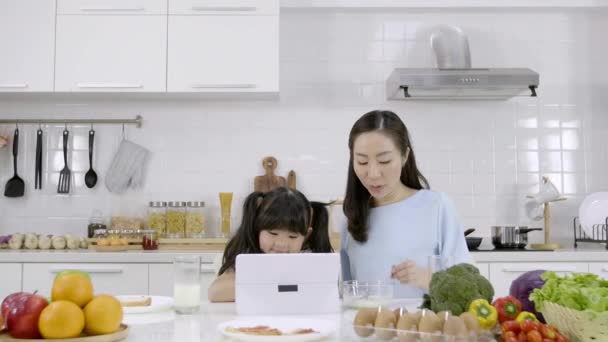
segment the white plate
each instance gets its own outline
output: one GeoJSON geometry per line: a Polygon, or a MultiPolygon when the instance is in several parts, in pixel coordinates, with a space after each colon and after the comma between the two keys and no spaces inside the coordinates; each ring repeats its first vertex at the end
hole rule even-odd
{"type": "MultiPolygon", "coordinates": [[[[580,223],[583,229],[589,237],[593,237],[593,225],[605,225],[606,221],[606,217],[608,217],[608,192],[597,192],[589,195],[584,199],[579,208],[579,217],[580,223]]],[[[599,234],[603,233],[600,229],[599,234]]]]}
{"type": "Polygon", "coordinates": [[[218,327],[219,331],[226,336],[239,341],[262,342],[270,342],[274,341],[281,342],[292,342],[315,341],[320,340],[334,333],[336,328],[337,323],[327,320],[284,317],[270,316],[268,317],[259,317],[243,319],[239,319],[222,323],[218,327]],[[266,336],[255,335],[251,335],[226,331],[227,328],[254,327],[257,326],[266,326],[278,329],[285,333],[299,329],[313,329],[319,333],[315,333],[296,335],[266,336]]]}
{"type": "MultiPolygon", "coordinates": [[[[139,314],[144,313],[159,312],[168,310],[172,308],[174,301],[172,297],[160,296],[151,296],[151,305],[145,306],[123,307],[123,314],[139,314]]],[[[120,300],[131,298],[141,298],[141,295],[137,296],[123,295],[121,296],[115,296],[120,300]]]]}

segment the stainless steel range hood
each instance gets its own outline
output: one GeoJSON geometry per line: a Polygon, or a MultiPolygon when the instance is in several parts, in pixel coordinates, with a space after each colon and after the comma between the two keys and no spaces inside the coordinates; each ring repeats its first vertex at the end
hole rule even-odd
{"type": "Polygon", "coordinates": [[[510,98],[514,96],[536,96],[536,90],[539,84],[539,74],[527,68],[490,68],[486,69],[474,68],[452,69],[424,68],[399,68],[392,72],[387,82],[387,99],[392,100],[424,99],[431,100],[444,99],[449,100],[462,99],[500,100],[510,98]]]}

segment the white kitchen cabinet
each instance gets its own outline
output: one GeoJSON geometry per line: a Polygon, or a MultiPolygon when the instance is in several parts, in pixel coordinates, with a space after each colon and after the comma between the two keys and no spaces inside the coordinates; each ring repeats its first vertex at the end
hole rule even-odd
{"type": "Polygon", "coordinates": [[[4,298],[10,294],[16,292],[20,292],[22,289],[22,265],[19,263],[0,263],[0,274],[4,275],[2,280],[0,283],[0,299],[4,298]]]}
{"type": "Polygon", "coordinates": [[[57,14],[80,14],[88,15],[111,14],[145,15],[162,14],[167,14],[167,0],[58,0],[57,9],[57,14]]]}
{"type": "Polygon", "coordinates": [[[511,282],[524,273],[533,270],[542,270],[553,271],[561,275],[572,273],[589,272],[589,263],[490,263],[490,280],[495,290],[495,297],[508,296],[511,282]]]}
{"type": "Polygon", "coordinates": [[[486,278],[486,279],[490,280],[490,264],[488,263],[475,263],[475,265],[479,270],[480,274],[486,278]]]}
{"type": "Polygon", "coordinates": [[[0,56],[0,92],[53,92],[55,41],[55,0],[1,0],[0,5],[0,45],[2,49],[0,56]]]}
{"type": "Polygon", "coordinates": [[[51,291],[53,281],[57,273],[66,270],[79,270],[88,272],[93,283],[95,294],[130,295],[142,295],[148,293],[148,264],[95,264],[91,263],[83,264],[60,264],[38,263],[27,263],[23,265],[23,290],[29,292],[37,291],[45,296],[49,296],[51,291]]]}
{"type": "MultiPolygon", "coordinates": [[[[150,264],[149,275],[149,294],[152,295],[173,296],[173,264],[150,264]]],[[[214,264],[209,263],[201,264],[201,300],[206,301],[208,297],[207,294],[208,288],[212,281],[216,278],[218,269],[214,264]]]]}
{"type": "Polygon", "coordinates": [[[169,92],[252,93],[275,93],[279,91],[279,20],[277,16],[210,15],[189,16],[169,15],[168,76],[167,88],[169,92]]]}
{"type": "Polygon", "coordinates": [[[167,16],[151,15],[57,15],[56,69],[55,90],[59,92],[164,92],[166,88],[166,78],[167,16]]]}
{"type": "Polygon", "coordinates": [[[589,273],[595,274],[599,276],[604,279],[608,279],[608,263],[590,263],[589,266],[589,273]]]}
{"type": "Polygon", "coordinates": [[[279,15],[279,0],[169,0],[169,14],[192,15],[223,15],[227,14],[250,15],[267,15],[271,14],[275,15],[279,15]]]}

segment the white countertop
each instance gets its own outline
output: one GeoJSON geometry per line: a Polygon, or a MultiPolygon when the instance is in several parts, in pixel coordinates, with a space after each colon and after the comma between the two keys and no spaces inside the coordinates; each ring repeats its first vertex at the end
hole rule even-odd
{"type": "Polygon", "coordinates": [[[120,252],[99,252],[89,249],[67,250],[18,250],[2,249],[0,252],[0,263],[72,263],[172,263],[174,258],[179,255],[188,254],[199,254],[202,258],[202,263],[209,264],[213,263],[215,259],[222,252],[204,251],[166,251],[162,250],[152,251],[141,251],[143,250],[120,252]]]}
{"type": "MultiPolygon", "coordinates": [[[[171,263],[176,256],[187,253],[199,254],[202,258],[202,262],[210,264],[216,262],[221,255],[221,251],[139,251],[115,252],[97,252],[85,249],[79,250],[19,250],[1,249],[0,254],[0,263],[171,263]]],[[[551,252],[537,251],[518,251],[498,252],[492,251],[472,252],[472,256],[475,261],[480,263],[503,262],[608,262],[608,251],[601,245],[580,247],[576,249],[563,249],[551,252]]]]}

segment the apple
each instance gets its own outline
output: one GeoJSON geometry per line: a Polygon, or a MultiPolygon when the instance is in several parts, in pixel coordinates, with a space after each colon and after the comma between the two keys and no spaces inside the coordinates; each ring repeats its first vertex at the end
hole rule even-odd
{"type": "Polygon", "coordinates": [[[29,294],[25,292],[18,292],[9,295],[2,301],[1,308],[1,316],[6,319],[8,311],[12,308],[19,298],[23,296],[29,294]]]}
{"type": "Polygon", "coordinates": [[[38,321],[40,314],[44,308],[48,305],[48,301],[43,297],[35,294],[21,293],[15,300],[7,313],[6,320],[7,329],[10,335],[14,338],[35,339],[41,337],[38,327],[38,321]]]}

